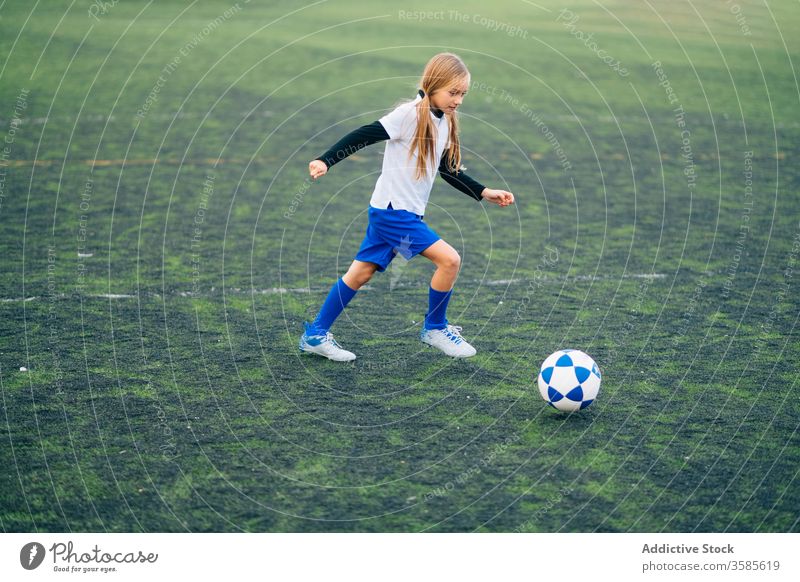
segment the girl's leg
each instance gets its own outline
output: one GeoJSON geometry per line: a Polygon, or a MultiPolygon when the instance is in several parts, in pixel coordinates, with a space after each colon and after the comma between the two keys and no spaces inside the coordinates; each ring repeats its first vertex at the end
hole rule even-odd
{"type": "Polygon", "coordinates": [[[447,327],[446,311],[460,267],[461,259],[458,253],[451,245],[440,239],[425,250],[421,254],[433,262],[437,267],[432,278],[429,293],[429,309],[426,315],[424,325],[425,329],[443,329],[447,327]]]}
{"type": "Polygon", "coordinates": [[[341,279],[351,288],[356,290],[356,291],[369,281],[377,270],[378,266],[374,263],[354,260],[347,272],[341,279]]]}
{"type": "Polygon", "coordinates": [[[316,318],[307,331],[307,335],[325,335],[334,322],[357,292],[370,279],[377,269],[377,264],[354,260],[346,274],[333,285],[316,318]]]}

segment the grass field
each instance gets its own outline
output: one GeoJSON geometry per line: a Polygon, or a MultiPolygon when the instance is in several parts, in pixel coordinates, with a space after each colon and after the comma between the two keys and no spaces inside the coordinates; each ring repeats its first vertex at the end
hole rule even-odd
{"type": "Polygon", "coordinates": [[[23,2],[0,3],[0,180],[0,397],[0,528],[5,531],[798,531],[800,446],[797,374],[800,370],[800,171],[798,3],[791,1],[574,1],[567,12],[554,0],[457,3],[330,2],[23,2]],[[467,361],[447,359],[417,341],[432,265],[422,257],[386,270],[356,297],[332,331],[359,358],[348,366],[298,353],[297,338],[359,246],[384,146],[371,146],[309,183],[306,164],[347,132],[413,97],[424,62],[443,49],[457,52],[471,69],[473,85],[461,112],[464,162],[473,178],[516,193],[516,206],[480,205],[437,180],[425,219],[463,255],[463,266],[448,315],[480,353],[467,361]],[[534,381],[540,362],[563,346],[592,354],[605,374],[599,400],[580,414],[561,415],[542,402],[534,381]]]}

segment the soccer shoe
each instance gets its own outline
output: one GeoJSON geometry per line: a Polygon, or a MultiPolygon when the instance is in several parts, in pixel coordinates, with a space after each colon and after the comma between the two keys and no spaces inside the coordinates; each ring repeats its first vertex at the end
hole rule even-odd
{"type": "Polygon", "coordinates": [[[445,329],[434,329],[430,330],[423,328],[420,333],[420,338],[422,342],[437,348],[449,356],[460,358],[464,358],[473,356],[477,353],[475,348],[468,343],[460,334],[462,327],[448,324],[445,329]]]}
{"type": "Polygon", "coordinates": [[[337,342],[329,331],[324,335],[308,335],[309,324],[305,323],[306,332],[300,337],[299,346],[300,351],[320,355],[334,361],[351,361],[356,359],[356,354],[343,349],[337,342]]]}

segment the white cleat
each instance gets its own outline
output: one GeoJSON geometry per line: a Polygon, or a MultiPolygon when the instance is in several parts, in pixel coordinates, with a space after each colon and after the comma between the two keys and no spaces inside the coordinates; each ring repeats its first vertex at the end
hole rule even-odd
{"type": "Polygon", "coordinates": [[[323,335],[308,335],[307,331],[310,324],[305,323],[306,331],[301,337],[299,343],[299,347],[300,351],[320,355],[334,361],[352,361],[356,359],[356,355],[344,349],[337,343],[330,331],[323,335]]]}
{"type": "Polygon", "coordinates": [[[449,356],[459,358],[464,358],[473,356],[477,353],[476,349],[472,346],[460,335],[461,327],[448,324],[445,329],[434,329],[430,330],[423,328],[420,333],[420,338],[422,342],[437,348],[449,356]]]}

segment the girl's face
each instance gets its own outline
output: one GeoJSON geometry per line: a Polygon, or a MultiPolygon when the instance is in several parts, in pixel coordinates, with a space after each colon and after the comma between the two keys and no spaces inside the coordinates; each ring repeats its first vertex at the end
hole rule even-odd
{"type": "Polygon", "coordinates": [[[469,79],[467,78],[435,92],[430,96],[430,100],[433,107],[441,110],[447,113],[453,113],[461,104],[468,90],[469,84],[469,79]]]}

